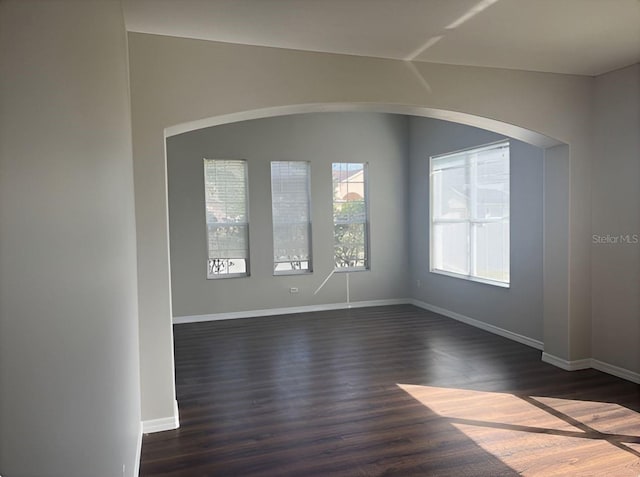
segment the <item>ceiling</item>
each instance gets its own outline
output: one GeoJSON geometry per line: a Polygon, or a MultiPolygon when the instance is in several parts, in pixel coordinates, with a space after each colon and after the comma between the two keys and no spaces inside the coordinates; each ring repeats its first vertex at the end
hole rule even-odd
{"type": "Polygon", "coordinates": [[[585,75],[594,76],[640,62],[640,0],[124,0],[125,18],[128,31],[210,40],[223,42],[396,59],[585,75]]]}

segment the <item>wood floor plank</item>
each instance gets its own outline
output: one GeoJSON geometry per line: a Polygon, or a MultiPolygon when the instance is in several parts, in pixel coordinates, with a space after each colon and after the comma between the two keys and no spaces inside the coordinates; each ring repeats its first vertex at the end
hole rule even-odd
{"type": "Polygon", "coordinates": [[[637,477],[640,473],[640,386],[593,370],[568,373],[540,361],[539,351],[410,305],[391,306],[175,325],[176,388],[180,411],[181,429],[144,435],[141,464],[141,476],[279,476],[537,476],[560,475],[637,477]]]}

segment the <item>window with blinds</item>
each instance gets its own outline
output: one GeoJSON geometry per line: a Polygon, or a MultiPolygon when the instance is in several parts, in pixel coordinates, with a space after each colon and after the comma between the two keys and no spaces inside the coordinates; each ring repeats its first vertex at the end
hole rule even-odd
{"type": "Polygon", "coordinates": [[[365,270],[369,268],[369,249],[368,238],[369,234],[367,192],[367,163],[333,163],[332,167],[333,183],[333,211],[334,233],[334,266],[337,271],[365,270]]]}
{"type": "Polygon", "coordinates": [[[505,287],[509,287],[510,277],[510,154],[509,141],[498,143],[430,158],[431,223],[430,264],[431,271],[505,287]]]}
{"type": "Polygon", "coordinates": [[[311,246],[310,193],[310,166],[308,162],[300,161],[273,161],[271,165],[271,184],[273,235],[274,274],[310,273],[312,269],[311,246]]]}
{"type": "Polygon", "coordinates": [[[247,166],[245,160],[232,160],[204,159],[204,175],[208,253],[207,266],[207,279],[249,276],[249,250],[247,188],[247,166]]]}

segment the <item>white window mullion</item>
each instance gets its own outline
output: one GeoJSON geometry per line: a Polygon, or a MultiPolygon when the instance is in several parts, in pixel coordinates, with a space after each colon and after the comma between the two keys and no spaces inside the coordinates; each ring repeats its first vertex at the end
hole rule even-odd
{"type": "Polygon", "coordinates": [[[478,180],[477,164],[476,160],[477,156],[476,154],[469,154],[466,159],[466,163],[469,179],[467,185],[469,189],[469,216],[470,223],[469,227],[470,235],[468,244],[469,246],[469,272],[471,276],[476,276],[477,272],[477,263],[476,259],[477,253],[477,229],[478,225],[475,221],[477,218],[478,201],[477,178],[478,180]]]}

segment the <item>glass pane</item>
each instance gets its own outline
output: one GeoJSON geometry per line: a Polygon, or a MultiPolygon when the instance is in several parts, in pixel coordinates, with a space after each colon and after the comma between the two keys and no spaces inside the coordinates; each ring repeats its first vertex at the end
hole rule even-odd
{"type": "Polygon", "coordinates": [[[482,151],[474,155],[475,170],[476,197],[474,211],[474,218],[478,219],[491,218],[504,218],[509,217],[510,187],[509,148],[500,146],[495,148],[482,151]]]}
{"type": "Polygon", "coordinates": [[[334,163],[332,167],[333,183],[334,251],[335,268],[367,268],[368,264],[367,249],[367,190],[367,172],[365,163],[334,163]]]}
{"type": "Polygon", "coordinates": [[[433,224],[433,229],[432,240],[433,238],[432,268],[434,269],[467,275],[469,275],[468,255],[469,247],[469,223],[445,223],[443,224],[433,224]]]}
{"type": "Polygon", "coordinates": [[[434,198],[433,217],[436,219],[463,219],[469,217],[469,204],[468,191],[469,193],[467,170],[463,167],[455,167],[432,171],[432,197],[434,198]]]}
{"type": "Polygon", "coordinates": [[[214,160],[204,159],[206,215],[207,224],[218,223],[247,223],[246,162],[241,160],[214,160]]]}
{"type": "Polygon", "coordinates": [[[309,163],[301,161],[273,161],[271,166],[272,215],[273,223],[274,272],[283,272],[297,270],[305,270],[310,271],[310,234],[309,163]]]}
{"type": "Polygon", "coordinates": [[[309,260],[309,249],[307,241],[308,231],[308,223],[290,224],[276,224],[274,226],[274,261],[305,260],[309,260]]]}
{"type": "Polygon", "coordinates": [[[208,244],[209,258],[248,258],[248,246],[247,242],[248,232],[248,227],[245,225],[224,225],[210,224],[208,227],[208,244]]]}
{"type": "Polygon", "coordinates": [[[365,245],[366,227],[363,223],[361,224],[336,224],[334,227],[334,240],[335,268],[353,268],[366,266],[366,249],[365,245]]]}
{"type": "Polygon", "coordinates": [[[304,272],[309,270],[309,261],[300,260],[302,261],[278,262],[274,263],[274,273],[288,273],[300,271],[304,272]]]}
{"type": "Polygon", "coordinates": [[[474,224],[476,241],[474,254],[475,260],[475,275],[479,277],[508,283],[510,278],[509,274],[510,270],[509,263],[509,221],[493,223],[474,224]]]}
{"type": "Polygon", "coordinates": [[[346,202],[338,202],[334,203],[334,222],[347,224],[350,223],[362,223],[366,222],[366,203],[363,201],[350,201],[346,202]]]}
{"type": "Polygon", "coordinates": [[[332,169],[334,192],[334,201],[364,200],[365,196],[365,175],[364,171],[365,167],[365,163],[334,163],[332,169]]]}
{"type": "Polygon", "coordinates": [[[431,245],[432,269],[452,272],[479,278],[509,282],[509,245],[510,183],[509,142],[505,141],[451,154],[431,158],[432,241],[431,245]]]}
{"type": "Polygon", "coordinates": [[[207,278],[213,278],[238,274],[247,275],[248,243],[247,184],[246,167],[246,160],[228,160],[204,159],[204,176],[208,255],[207,264],[207,278]]]}
{"type": "Polygon", "coordinates": [[[238,274],[247,274],[246,264],[246,260],[241,258],[220,259],[216,258],[210,258],[207,262],[207,278],[214,278],[227,275],[238,274]]]}

